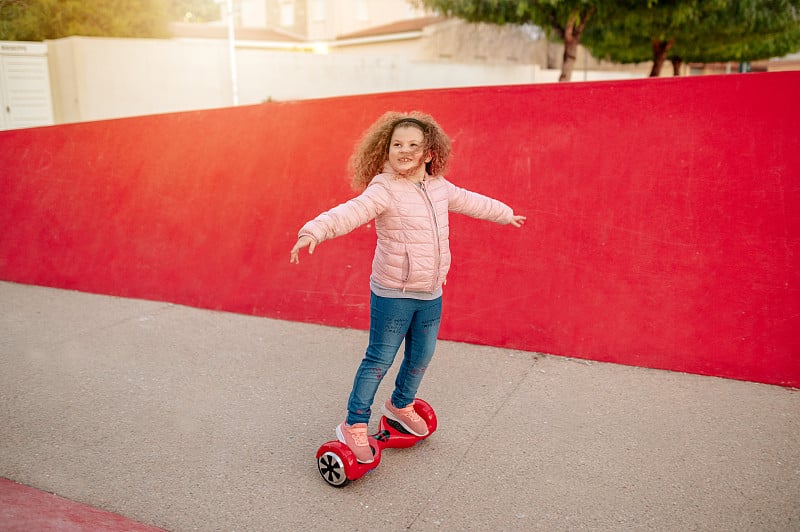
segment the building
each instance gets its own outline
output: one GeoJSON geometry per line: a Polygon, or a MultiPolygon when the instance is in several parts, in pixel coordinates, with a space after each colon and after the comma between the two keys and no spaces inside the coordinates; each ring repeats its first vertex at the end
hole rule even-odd
{"type": "MultiPolygon", "coordinates": [[[[415,7],[406,0],[232,0],[234,25],[237,30],[269,30],[288,35],[304,41],[333,41],[337,36],[361,31],[371,28],[399,21],[427,16],[425,11],[415,7]]],[[[226,23],[226,2],[222,1],[220,22],[215,25],[226,23]]]]}

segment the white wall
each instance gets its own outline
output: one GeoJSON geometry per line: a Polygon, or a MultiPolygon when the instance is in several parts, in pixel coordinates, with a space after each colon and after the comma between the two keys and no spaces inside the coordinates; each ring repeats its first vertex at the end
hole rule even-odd
{"type": "MultiPolygon", "coordinates": [[[[48,42],[56,123],[72,122],[230,106],[233,101],[227,42],[223,40],[173,40],[71,37],[48,42]]],[[[263,48],[239,48],[236,54],[239,104],[256,104],[268,100],[288,100],[419,89],[490,85],[556,82],[560,71],[542,69],[535,65],[492,65],[416,61],[407,57],[384,54],[319,54],[270,50],[263,48]]],[[[587,80],[636,76],[630,73],[588,72],[587,80]]],[[[583,71],[575,71],[574,79],[584,79],[583,71]]]]}
{"type": "Polygon", "coordinates": [[[56,121],[60,123],[226,106],[232,103],[228,51],[224,41],[198,41],[71,37],[48,42],[56,121]]]}
{"type": "Polygon", "coordinates": [[[401,57],[390,57],[375,55],[323,55],[307,53],[287,53],[256,50],[240,50],[238,54],[240,98],[240,103],[259,103],[268,99],[279,100],[306,99],[368,93],[387,92],[420,89],[483,85],[513,84],[557,81],[559,72],[548,73],[534,65],[514,66],[496,66],[415,62],[401,57]]]}

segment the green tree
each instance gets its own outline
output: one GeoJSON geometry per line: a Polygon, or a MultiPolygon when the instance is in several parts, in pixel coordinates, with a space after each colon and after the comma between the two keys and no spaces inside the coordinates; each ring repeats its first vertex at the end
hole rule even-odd
{"type": "Polygon", "coordinates": [[[0,0],[0,40],[23,40],[38,41],[46,39],[55,39],[74,35],[143,38],[168,36],[167,25],[170,20],[165,0],[0,0]]]}
{"type": "Polygon", "coordinates": [[[683,62],[716,62],[735,61],[746,62],[784,55],[800,49],[800,0],[659,0],[657,4],[617,14],[594,25],[585,33],[583,43],[595,57],[622,63],[635,63],[653,60],[650,76],[658,76],[665,62],[670,59],[676,76],[683,62]]]}
{"type": "Polygon", "coordinates": [[[498,24],[534,24],[544,29],[549,37],[561,40],[564,44],[564,51],[560,81],[569,81],[574,67],[578,49],[583,33],[589,25],[628,8],[632,5],[647,4],[655,0],[623,1],[599,0],[415,0],[416,4],[439,12],[446,16],[458,17],[470,22],[482,22],[498,24]]]}
{"type": "Polygon", "coordinates": [[[701,19],[698,25],[678,32],[674,39],[675,43],[670,55],[674,62],[680,60],[695,62],[716,62],[737,61],[741,63],[782,56],[800,50],[800,0],[732,0],[707,18],[701,19]]]}

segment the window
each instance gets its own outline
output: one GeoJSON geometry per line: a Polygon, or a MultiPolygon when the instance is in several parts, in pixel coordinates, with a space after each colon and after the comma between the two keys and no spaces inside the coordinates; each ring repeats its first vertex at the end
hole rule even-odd
{"type": "Polygon", "coordinates": [[[293,0],[282,0],[280,4],[280,22],[281,26],[286,27],[293,27],[295,22],[294,5],[293,0]]]}
{"type": "Polygon", "coordinates": [[[312,20],[315,22],[324,22],[326,19],[326,0],[313,0],[311,8],[312,10],[312,20]]]}
{"type": "Polygon", "coordinates": [[[362,22],[368,21],[369,17],[368,0],[357,0],[356,5],[356,17],[357,21],[362,22]]]}

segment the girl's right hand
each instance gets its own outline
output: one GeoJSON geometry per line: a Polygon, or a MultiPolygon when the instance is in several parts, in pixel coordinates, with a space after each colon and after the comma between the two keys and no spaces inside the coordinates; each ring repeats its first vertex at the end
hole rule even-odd
{"type": "Polygon", "coordinates": [[[312,237],[305,235],[299,237],[297,241],[291,250],[290,255],[290,263],[299,264],[299,252],[302,248],[307,247],[309,248],[309,254],[313,254],[313,252],[316,246],[316,241],[312,237]]]}

